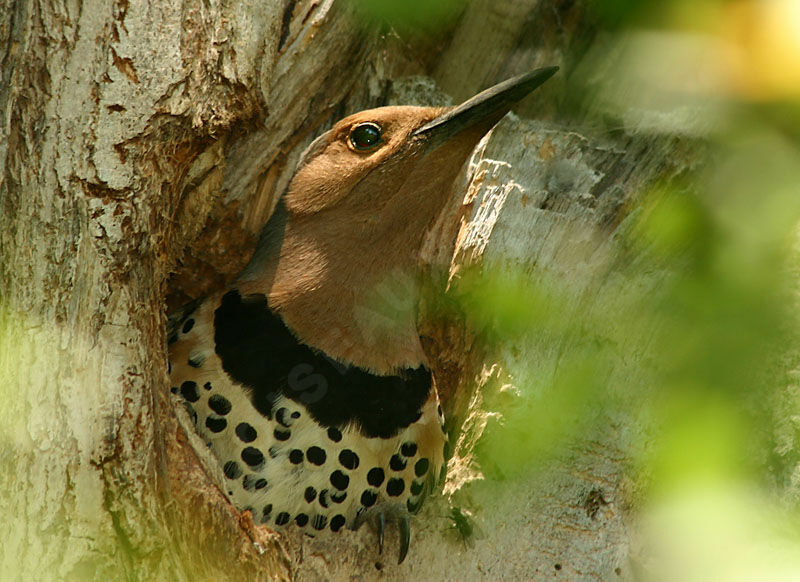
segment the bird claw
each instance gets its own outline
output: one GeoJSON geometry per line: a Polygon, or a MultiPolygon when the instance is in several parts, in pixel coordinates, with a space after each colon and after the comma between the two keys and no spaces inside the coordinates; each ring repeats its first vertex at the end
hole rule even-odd
{"type": "MultiPolygon", "coordinates": [[[[405,559],[408,553],[410,544],[410,522],[408,514],[404,514],[397,517],[397,521],[400,541],[398,564],[401,564],[405,559]]],[[[382,554],[384,547],[386,524],[386,513],[381,511],[376,513],[377,519],[377,524],[378,544],[379,554],[382,554]]],[[[390,518],[393,517],[390,512],[390,518]]]]}
{"type": "Polygon", "coordinates": [[[384,544],[385,524],[385,516],[383,513],[379,513],[378,518],[378,536],[379,550],[379,554],[382,554],[384,544]]]}
{"type": "Polygon", "coordinates": [[[410,543],[410,527],[409,518],[406,514],[399,518],[400,542],[400,550],[398,564],[401,564],[404,560],[408,552],[410,543]]]}

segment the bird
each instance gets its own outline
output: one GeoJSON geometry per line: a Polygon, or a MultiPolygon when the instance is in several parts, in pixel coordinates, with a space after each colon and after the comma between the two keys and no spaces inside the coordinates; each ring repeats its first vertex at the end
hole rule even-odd
{"type": "Polygon", "coordinates": [[[447,433],[435,379],[421,345],[417,324],[420,279],[424,271],[423,239],[455,193],[456,178],[476,145],[515,104],[551,77],[558,67],[545,67],[504,81],[451,108],[388,106],[359,112],[339,121],[304,150],[289,184],[266,223],[251,261],[229,286],[173,313],[167,333],[170,387],[176,401],[185,405],[196,429],[218,461],[224,475],[225,495],[240,511],[251,511],[254,522],[275,529],[293,525],[312,535],[357,528],[368,521],[376,529],[381,552],[387,521],[397,525],[400,541],[398,564],[406,558],[410,543],[410,520],[427,496],[440,483],[445,470],[447,433]]]}

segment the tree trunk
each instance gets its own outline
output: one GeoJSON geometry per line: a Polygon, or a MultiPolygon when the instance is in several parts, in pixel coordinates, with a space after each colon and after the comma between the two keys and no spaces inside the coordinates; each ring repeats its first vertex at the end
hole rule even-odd
{"type": "MultiPolygon", "coordinates": [[[[505,119],[475,156],[464,184],[469,203],[460,209],[462,220],[442,225],[430,248],[448,268],[451,287],[470,269],[526,274],[554,273],[589,296],[606,296],[615,285],[612,241],[652,181],[677,175],[696,161],[683,140],[648,135],[592,137],[563,124],[576,113],[570,75],[579,68],[597,33],[582,3],[470,1],[449,29],[434,38],[407,39],[364,25],[345,1],[305,0],[264,3],[85,1],[62,3],[4,0],[0,28],[0,113],[0,382],[5,400],[0,411],[1,569],[12,579],[340,579],[381,575],[386,579],[541,578],[557,572],[568,578],[605,579],[629,572],[630,536],[626,524],[625,459],[641,424],[618,411],[609,414],[546,471],[499,487],[488,486],[472,452],[484,431],[495,422],[494,398],[511,396],[513,359],[535,360],[543,384],[558,365],[558,348],[537,343],[488,346],[469,329],[469,316],[437,319],[433,305],[423,326],[449,415],[454,457],[445,490],[415,521],[410,557],[401,567],[377,555],[374,534],[365,529],[326,539],[274,534],[237,514],[214,485],[167,399],[165,309],[220,287],[242,268],[305,143],[347,112],[392,103],[459,101],[492,83],[542,65],[561,64],[564,70],[517,111],[538,121],[505,119]],[[455,515],[448,504],[473,514],[480,530],[470,548],[450,535],[455,515]],[[443,252],[459,234],[453,265],[443,252]]],[[[625,371],[614,369],[608,377],[618,383],[625,371]]]]}

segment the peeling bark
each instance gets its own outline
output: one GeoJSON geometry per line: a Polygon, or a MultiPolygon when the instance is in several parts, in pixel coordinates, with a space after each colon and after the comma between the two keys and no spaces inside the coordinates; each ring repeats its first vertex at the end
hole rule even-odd
{"type": "MultiPolygon", "coordinates": [[[[285,20],[282,5],[227,7],[214,3],[109,2],[54,4],[6,1],[3,14],[0,158],[2,162],[0,238],[2,344],[0,354],[4,394],[2,444],[3,571],[20,578],[87,579],[151,578],[288,577],[288,567],[268,533],[245,534],[237,516],[208,482],[192,451],[179,439],[174,416],[162,393],[166,384],[164,296],[166,279],[187,247],[227,205],[220,190],[233,136],[258,120],[281,125],[291,137],[322,104],[313,106],[314,96],[326,89],[319,71],[342,58],[352,58],[365,43],[363,34],[351,25],[346,9],[327,3],[299,2],[285,20]],[[307,87],[292,116],[269,113],[282,108],[272,85],[282,74],[307,87]],[[277,32],[282,25],[290,29],[279,55],[277,32]],[[309,43],[312,35],[337,42],[309,43]]],[[[273,159],[289,137],[280,137],[271,148],[273,159]]],[[[346,87],[350,75],[339,73],[337,80],[346,87]]],[[[252,243],[253,234],[232,239],[252,243]]]]}

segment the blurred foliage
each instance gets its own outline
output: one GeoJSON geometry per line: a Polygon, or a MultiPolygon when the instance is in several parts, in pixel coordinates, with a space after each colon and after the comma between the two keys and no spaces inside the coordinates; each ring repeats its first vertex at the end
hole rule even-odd
{"type": "Polygon", "coordinates": [[[351,0],[357,11],[367,26],[382,26],[389,27],[404,37],[419,37],[433,35],[442,30],[446,30],[452,24],[466,4],[466,0],[351,0]]]}
{"type": "MultiPolygon", "coordinates": [[[[615,277],[601,276],[590,290],[543,271],[532,277],[498,271],[459,281],[460,301],[487,345],[520,345],[529,362],[510,355],[516,384],[530,393],[507,419],[505,426],[484,444],[490,459],[511,471],[559,450],[569,435],[584,434],[587,422],[601,421],[606,408],[630,401],[660,416],[664,425],[675,429],[659,447],[673,440],[678,451],[688,440],[696,443],[690,456],[684,455],[690,478],[700,465],[748,466],[745,444],[771,437],[757,429],[770,423],[771,405],[783,378],[777,365],[786,349],[791,349],[796,320],[789,268],[791,245],[800,216],[800,197],[792,186],[800,183],[800,156],[790,143],[772,134],[737,141],[733,138],[718,148],[715,165],[698,173],[693,184],[660,186],[646,195],[641,209],[621,229],[613,254],[624,259],[608,264],[615,277]],[[766,170],[767,174],[756,185],[751,178],[766,170]],[[643,385],[624,385],[629,376],[643,385]],[[737,430],[748,437],[740,444],[737,430]],[[621,365],[625,374],[613,376],[621,365]]],[[[676,478],[681,455],[665,448],[662,461],[671,468],[658,481],[676,478]]]]}
{"type": "Polygon", "coordinates": [[[640,3],[626,0],[588,3],[613,36],[608,52],[592,55],[593,60],[633,64],[587,82],[588,100],[596,99],[600,110],[611,107],[627,133],[701,137],[711,148],[677,181],[655,184],[617,231],[606,270],[587,282],[564,277],[546,265],[516,275],[504,267],[457,280],[453,291],[487,346],[498,346],[497,358],[505,363],[519,398],[509,398],[508,387],[487,404],[502,415],[488,429],[477,451],[484,474],[495,479],[523,477],[587,443],[600,442],[611,432],[643,427],[640,437],[630,437],[631,470],[643,498],[629,501],[638,507],[657,567],[646,568],[644,579],[800,579],[800,392],[796,379],[800,365],[799,305],[800,271],[800,2],[789,0],[640,3]]]}

